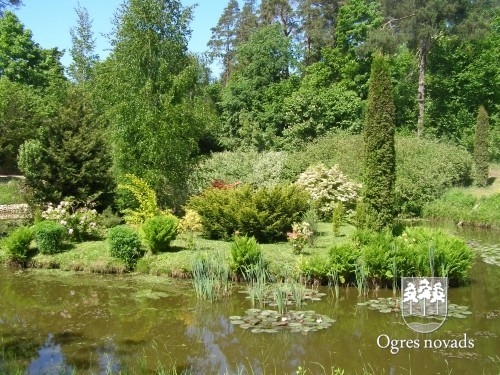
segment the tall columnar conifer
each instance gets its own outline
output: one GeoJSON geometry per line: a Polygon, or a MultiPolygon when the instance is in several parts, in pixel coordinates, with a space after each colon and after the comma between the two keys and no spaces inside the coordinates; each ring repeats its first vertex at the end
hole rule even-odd
{"type": "Polygon", "coordinates": [[[378,230],[391,225],[394,217],[395,156],[395,109],[391,81],[388,64],[384,57],[380,54],[375,56],[372,65],[364,130],[365,158],[364,189],[364,200],[367,205],[373,228],[378,230]]]}
{"type": "Polygon", "coordinates": [[[485,186],[487,183],[489,172],[488,135],[489,121],[487,112],[484,107],[480,105],[478,113],[475,131],[474,160],[475,168],[475,184],[478,186],[485,186]]]}

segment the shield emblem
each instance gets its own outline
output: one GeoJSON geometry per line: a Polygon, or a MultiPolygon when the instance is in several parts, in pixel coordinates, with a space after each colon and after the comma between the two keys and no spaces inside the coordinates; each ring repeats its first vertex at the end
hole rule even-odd
{"type": "Polygon", "coordinates": [[[447,314],[447,293],[448,279],[445,277],[402,277],[401,290],[402,290],[401,305],[402,317],[406,324],[413,330],[420,333],[428,333],[437,330],[445,321],[447,314]]]}

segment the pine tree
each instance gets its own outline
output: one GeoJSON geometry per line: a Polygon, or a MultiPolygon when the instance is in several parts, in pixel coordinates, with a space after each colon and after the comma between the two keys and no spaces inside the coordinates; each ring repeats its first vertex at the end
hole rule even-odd
{"type": "Polygon", "coordinates": [[[239,46],[247,42],[254,31],[255,32],[258,28],[258,17],[256,13],[256,9],[255,0],[246,0],[241,11],[237,24],[236,31],[236,46],[239,46]]]}
{"type": "Polygon", "coordinates": [[[233,60],[235,49],[235,45],[237,36],[237,32],[236,28],[240,13],[239,6],[237,0],[229,0],[229,2],[218,21],[217,25],[211,29],[212,35],[210,40],[207,45],[210,47],[210,54],[212,58],[217,58],[222,61],[223,69],[222,76],[224,81],[228,80],[230,76],[233,64],[233,60]]]}
{"type": "Polygon", "coordinates": [[[475,170],[475,184],[478,186],[486,186],[489,175],[488,135],[489,125],[488,114],[484,107],[480,105],[478,113],[475,131],[474,158],[475,170]]]}
{"type": "Polygon", "coordinates": [[[380,54],[375,56],[372,65],[364,131],[365,157],[364,192],[364,200],[367,204],[371,222],[373,229],[379,230],[392,224],[394,216],[395,154],[395,109],[391,81],[388,64],[384,57],[380,54]]]}

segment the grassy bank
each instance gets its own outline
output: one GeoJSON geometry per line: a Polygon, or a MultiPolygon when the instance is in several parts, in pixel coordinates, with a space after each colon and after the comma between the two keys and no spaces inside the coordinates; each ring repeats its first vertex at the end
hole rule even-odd
{"type": "Polygon", "coordinates": [[[474,186],[465,188],[455,188],[450,190],[441,197],[433,202],[428,204],[424,207],[423,214],[424,218],[430,219],[447,220],[452,220],[460,225],[465,225],[500,228],[500,165],[490,165],[490,184],[485,187],[478,187],[474,186]]]}
{"type": "MultiPolygon", "coordinates": [[[[80,271],[92,273],[122,273],[126,271],[126,267],[123,261],[110,256],[107,240],[65,244],[62,252],[50,255],[38,254],[29,259],[27,266],[36,268],[58,269],[68,271],[80,271]]],[[[139,260],[135,272],[153,275],[163,275],[177,277],[190,277],[193,260],[198,251],[207,252],[219,252],[221,256],[229,262],[230,256],[230,242],[209,240],[195,234],[194,238],[195,250],[189,248],[189,236],[181,235],[172,242],[171,251],[160,253],[156,255],[148,254],[139,260]]],[[[260,245],[262,250],[264,259],[268,262],[269,271],[275,276],[279,277],[285,274],[297,273],[297,264],[299,257],[293,254],[291,245],[285,241],[281,243],[265,244],[260,245]]],[[[331,223],[319,223],[320,234],[316,239],[313,245],[306,246],[302,253],[302,258],[313,258],[317,256],[327,256],[327,250],[333,245],[345,242],[354,229],[350,226],[341,227],[341,235],[337,237],[333,234],[331,223]]],[[[0,246],[0,262],[5,263],[8,258],[4,248],[0,246]]]]}

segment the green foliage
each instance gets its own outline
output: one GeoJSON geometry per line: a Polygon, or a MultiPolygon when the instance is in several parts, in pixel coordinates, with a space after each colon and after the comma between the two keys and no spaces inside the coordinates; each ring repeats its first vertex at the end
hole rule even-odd
{"type": "Polygon", "coordinates": [[[156,191],[160,205],[179,209],[186,199],[187,193],[186,183],[198,151],[198,141],[202,134],[207,113],[211,110],[203,95],[200,84],[205,73],[195,57],[187,54],[187,45],[190,33],[189,25],[192,15],[192,7],[184,7],[179,0],[130,0],[121,7],[116,14],[111,42],[113,50],[108,59],[99,67],[95,79],[98,86],[97,94],[106,109],[105,117],[109,124],[116,176],[119,180],[126,174],[131,173],[145,180],[156,191]]]}
{"type": "Polygon", "coordinates": [[[307,209],[308,194],[296,186],[290,185],[280,185],[270,188],[260,188],[254,191],[248,184],[240,187],[229,189],[208,188],[201,195],[192,197],[189,201],[187,207],[196,210],[201,217],[203,228],[203,234],[207,237],[213,239],[230,239],[236,231],[242,235],[253,236],[260,242],[270,242],[278,240],[285,240],[287,232],[294,222],[298,222],[301,216],[307,209]]]}
{"type": "Polygon", "coordinates": [[[6,11],[0,18],[0,72],[11,81],[33,86],[42,89],[46,88],[52,84],[56,84],[64,81],[64,69],[60,61],[63,53],[56,48],[50,49],[43,49],[36,43],[32,39],[32,33],[29,29],[25,29],[17,16],[10,11],[6,11]]]}
{"type": "Polygon", "coordinates": [[[191,191],[200,192],[211,184],[210,183],[216,180],[222,180],[228,183],[240,181],[256,187],[270,187],[278,184],[284,181],[283,175],[287,157],[286,152],[278,151],[259,152],[251,150],[244,151],[241,150],[237,151],[227,151],[214,153],[208,158],[201,161],[198,165],[191,177],[190,184],[191,191]]]}
{"type": "Polygon", "coordinates": [[[305,78],[301,87],[285,100],[284,106],[285,120],[287,125],[283,132],[284,144],[288,148],[298,148],[333,129],[347,130],[353,132],[359,131],[362,127],[361,115],[362,109],[362,102],[355,92],[346,89],[340,85],[319,88],[307,83],[305,78]]]}
{"type": "Polygon", "coordinates": [[[160,215],[146,219],[142,227],[144,233],[144,237],[152,253],[155,254],[166,250],[170,247],[170,243],[176,238],[179,221],[174,215],[160,215]]]}
{"type": "Polygon", "coordinates": [[[390,231],[375,232],[370,230],[357,230],[353,236],[353,242],[359,250],[359,253],[367,271],[367,277],[374,282],[390,285],[394,277],[411,276],[448,276],[451,285],[465,283],[469,278],[469,271],[472,265],[474,254],[462,239],[445,233],[439,230],[421,227],[406,228],[400,236],[394,237],[390,231]],[[395,269],[398,275],[393,275],[395,269]]]}
{"type": "Polygon", "coordinates": [[[26,260],[28,252],[29,252],[30,244],[33,238],[33,232],[32,228],[21,226],[9,234],[9,235],[4,241],[4,245],[7,251],[9,258],[13,261],[17,262],[22,263],[26,260]]]}
{"type": "Polygon", "coordinates": [[[114,184],[110,171],[112,162],[108,147],[104,135],[104,131],[96,125],[96,114],[95,109],[86,99],[84,93],[75,88],[68,89],[57,110],[57,116],[46,125],[35,140],[28,140],[20,148],[18,163],[20,169],[27,179],[25,181],[35,199],[40,202],[56,202],[70,196],[81,202],[93,201],[100,207],[106,207],[111,201],[114,184]]]}
{"type": "Polygon", "coordinates": [[[277,144],[277,138],[283,130],[286,124],[283,114],[284,99],[291,94],[297,84],[298,80],[294,78],[290,78],[289,69],[293,61],[290,39],[283,35],[278,24],[263,26],[250,35],[248,42],[238,46],[235,53],[235,59],[237,63],[226,85],[223,89],[221,102],[223,134],[222,144],[231,150],[240,146],[252,147],[261,150],[269,149],[277,144]]]}
{"type": "Polygon", "coordinates": [[[205,254],[197,253],[192,262],[192,272],[194,289],[197,297],[207,300],[212,301],[231,294],[231,283],[229,280],[230,268],[227,261],[220,253],[212,254],[205,254]]]}
{"type": "Polygon", "coordinates": [[[0,79],[0,127],[2,130],[2,136],[0,139],[0,173],[5,174],[9,174],[18,173],[17,162],[17,157],[19,149],[22,143],[28,139],[35,138],[37,131],[42,125],[45,118],[44,113],[45,110],[42,97],[36,91],[33,87],[10,81],[4,75],[0,79]]]}
{"type": "Polygon", "coordinates": [[[127,182],[118,185],[118,188],[126,190],[132,193],[138,204],[138,208],[136,209],[125,208],[123,211],[127,224],[136,225],[144,223],[146,219],[156,216],[159,212],[155,191],[150,187],[146,181],[132,174],[125,174],[125,178],[127,182]]]}
{"type": "Polygon", "coordinates": [[[297,265],[300,272],[305,277],[307,281],[312,283],[316,281],[322,284],[328,280],[330,273],[330,268],[329,261],[327,257],[316,254],[312,255],[314,256],[308,257],[300,256],[297,262],[297,265]]]}
{"type": "Polygon", "coordinates": [[[62,225],[58,223],[48,220],[44,220],[37,223],[33,228],[34,236],[38,249],[41,254],[54,254],[61,251],[61,247],[64,239],[67,233],[66,228],[62,225]]]}
{"type": "Polygon", "coordinates": [[[0,181],[0,205],[12,204],[16,204],[23,203],[24,201],[21,190],[21,181],[17,179],[3,179],[3,177],[0,181]]]}
{"type": "Polygon", "coordinates": [[[395,132],[395,108],[393,100],[392,84],[386,60],[380,55],[376,55],[372,63],[372,67],[364,131],[365,158],[363,200],[368,206],[369,213],[373,218],[373,227],[378,230],[391,225],[395,214],[395,207],[394,192],[396,177],[395,132]]]}
{"type": "Polygon", "coordinates": [[[488,142],[488,130],[489,126],[488,115],[484,107],[480,105],[478,113],[475,132],[474,157],[474,166],[475,174],[474,178],[476,186],[486,186],[489,175],[489,165],[488,142]]]}
{"type": "Polygon", "coordinates": [[[360,185],[350,181],[347,178],[342,172],[337,165],[327,169],[323,163],[315,166],[310,167],[300,175],[295,183],[309,193],[321,219],[325,220],[331,218],[336,202],[342,202],[347,210],[353,209],[360,189],[360,185]]]}
{"type": "Polygon", "coordinates": [[[397,165],[397,176],[395,189],[396,201],[396,206],[401,216],[419,216],[424,205],[431,202],[442,195],[448,189],[454,186],[463,186],[469,184],[471,180],[472,164],[472,159],[469,153],[461,147],[454,146],[448,143],[432,140],[421,139],[414,137],[400,137],[397,143],[396,161],[397,165]]]}
{"type": "Polygon", "coordinates": [[[124,223],[124,219],[120,216],[116,214],[113,210],[111,206],[108,206],[101,214],[100,220],[104,228],[108,228],[108,229],[119,225],[124,223]]]}
{"type": "Polygon", "coordinates": [[[236,235],[234,238],[230,248],[231,258],[231,268],[239,275],[250,272],[248,271],[258,265],[261,260],[262,252],[258,243],[255,237],[251,237],[236,235]]]}
{"type": "Polygon", "coordinates": [[[55,207],[49,202],[47,209],[41,213],[41,218],[58,223],[64,226],[70,238],[79,241],[94,239],[100,236],[102,232],[99,224],[98,215],[96,210],[85,205],[80,205],[76,202],[62,201],[55,207]]]}
{"type": "MultiPolygon", "coordinates": [[[[340,234],[340,228],[342,225],[344,221],[345,217],[345,208],[343,203],[341,202],[337,202],[334,207],[332,218],[332,228],[334,235],[338,237],[340,234]]],[[[358,200],[357,203],[356,208],[358,208],[358,200]]]]}
{"type": "Polygon", "coordinates": [[[335,273],[338,277],[339,283],[344,283],[352,281],[357,260],[360,254],[359,249],[352,243],[344,243],[344,244],[332,246],[328,251],[328,267],[330,274],[335,273]]]}
{"type": "Polygon", "coordinates": [[[450,190],[440,198],[425,206],[423,210],[423,217],[433,219],[445,219],[452,220],[456,222],[478,226],[500,226],[500,194],[495,194],[490,196],[486,196],[478,198],[465,192],[458,190],[450,190]]]}
{"type": "Polygon", "coordinates": [[[111,256],[123,260],[129,269],[133,269],[138,259],[143,256],[144,252],[138,233],[131,228],[125,225],[121,225],[111,228],[108,232],[108,242],[111,256]]]}

